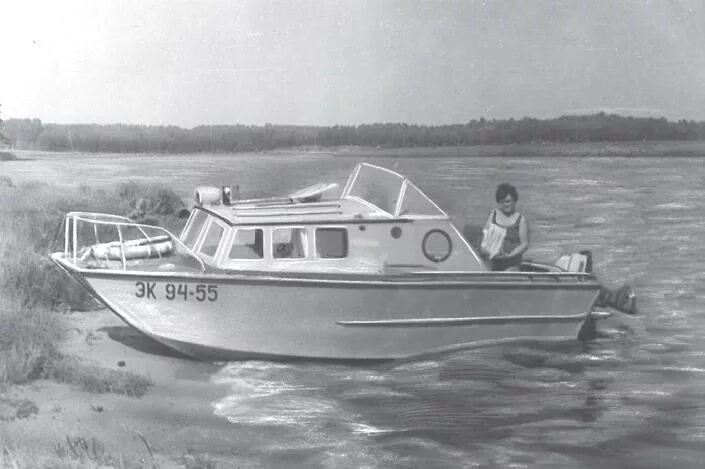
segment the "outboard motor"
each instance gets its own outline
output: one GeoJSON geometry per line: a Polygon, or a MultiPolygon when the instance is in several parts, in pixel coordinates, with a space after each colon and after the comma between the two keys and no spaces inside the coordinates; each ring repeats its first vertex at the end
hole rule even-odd
{"type": "Polygon", "coordinates": [[[636,297],[629,285],[624,284],[614,290],[607,287],[602,287],[594,305],[600,307],[609,307],[624,313],[632,315],[637,314],[636,297]]]}

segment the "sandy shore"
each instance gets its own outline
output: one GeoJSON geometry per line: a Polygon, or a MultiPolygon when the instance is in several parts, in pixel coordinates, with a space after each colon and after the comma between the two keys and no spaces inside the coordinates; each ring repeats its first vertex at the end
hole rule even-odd
{"type": "Polygon", "coordinates": [[[155,463],[159,467],[209,467],[197,461],[213,461],[215,467],[253,467],[233,451],[238,436],[236,426],[214,415],[211,403],[227,394],[227,390],[209,382],[210,376],[219,368],[215,365],[191,360],[179,356],[128,326],[106,310],[88,312],[73,312],[66,315],[68,331],[63,350],[106,368],[128,370],[150,377],[153,384],[141,398],[83,392],[73,386],[47,381],[36,381],[30,384],[10,388],[0,392],[0,445],[10,449],[10,454],[0,455],[0,467],[14,460],[30,466],[41,465],[47,461],[62,460],[68,462],[76,458],[69,452],[61,458],[62,449],[68,449],[67,439],[83,438],[91,447],[96,442],[99,454],[124,459],[126,467],[152,467],[155,463]]]}

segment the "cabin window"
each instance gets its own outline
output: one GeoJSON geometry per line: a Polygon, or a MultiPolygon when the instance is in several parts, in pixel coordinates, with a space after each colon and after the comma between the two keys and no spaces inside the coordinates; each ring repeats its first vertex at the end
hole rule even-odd
{"type": "Polygon", "coordinates": [[[247,228],[245,229],[241,228],[236,231],[230,250],[229,255],[229,259],[263,259],[263,230],[259,228],[255,229],[247,228]]]}
{"type": "Polygon", "coordinates": [[[317,228],[315,234],[316,256],[319,258],[344,258],[348,256],[348,233],[346,228],[317,228]]]}
{"type": "Polygon", "coordinates": [[[304,228],[275,228],[272,233],[272,246],[273,250],[272,254],[275,259],[294,259],[306,257],[306,232],[304,228]]]}
{"type": "Polygon", "coordinates": [[[198,210],[191,219],[191,221],[187,229],[187,231],[183,241],[186,246],[191,249],[193,248],[208,216],[202,211],[198,210]]]}
{"type": "Polygon", "coordinates": [[[222,237],[224,232],[224,228],[214,221],[212,221],[206,235],[201,247],[200,252],[207,256],[213,257],[216,253],[222,237]]]}

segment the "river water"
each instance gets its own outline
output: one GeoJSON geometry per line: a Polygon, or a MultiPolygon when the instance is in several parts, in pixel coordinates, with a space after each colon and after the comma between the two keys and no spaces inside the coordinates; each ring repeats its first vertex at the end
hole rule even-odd
{"type": "MultiPolygon", "coordinates": [[[[233,442],[233,450],[256,467],[385,468],[545,467],[566,468],[626,467],[641,468],[705,468],[705,209],[705,160],[696,158],[603,156],[562,158],[512,157],[364,158],[406,174],[461,225],[469,221],[481,225],[494,202],[494,189],[499,182],[511,181],[520,193],[518,208],[530,221],[532,247],[526,257],[544,261],[580,249],[592,249],[597,273],[608,284],[630,283],[638,295],[639,316],[616,315],[600,324],[601,337],[589,344],[503,346],[448,354],[430,360],[361,365],[314,363],[237,362],[225,364],[211,379],[232,392],[212,404],[213,411],[242,430],[243,440],[233,442]]],[[[281,195],[316,182],[343,182],[359,158],[309,154],[256,155],[145,156],[37,155],[34,161],[2,163],[15,182],[41,178],[59,184],[98,184],[126,180],[169,183],[186,199],[196,184],[238,184],[242,196],[281,195]]]]}

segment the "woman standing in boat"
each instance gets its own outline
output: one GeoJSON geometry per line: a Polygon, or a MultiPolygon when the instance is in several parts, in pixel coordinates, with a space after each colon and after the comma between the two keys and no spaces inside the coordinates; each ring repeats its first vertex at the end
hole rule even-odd
{"type": "MultiPolygon", "coordinates": [[[[525,216],[516,211],[516,204],[518,200],[518,193],[515,187],[508,183],[501,183],[496,190],[496,198],[499,208],[491,211],[485,225],[485,233],[489,232],[493,225],[506,230],[499,253],[491,258],[493,271],[517,271],[522,261],[522,254],[529,248],[529,233],[528,222],[525,216]]],[[[489,255],[489,251],[484,253],[489,255]]]]}

